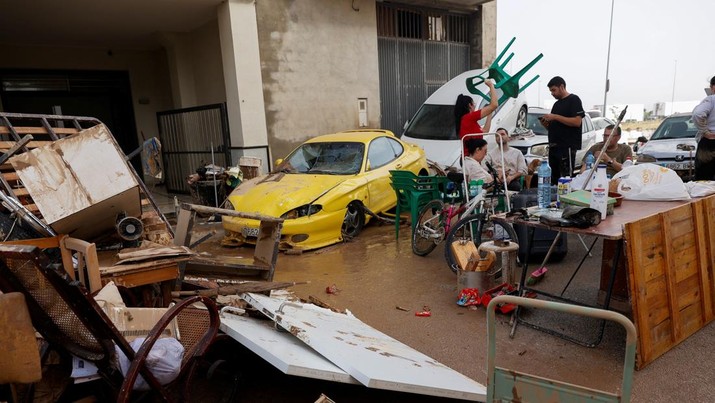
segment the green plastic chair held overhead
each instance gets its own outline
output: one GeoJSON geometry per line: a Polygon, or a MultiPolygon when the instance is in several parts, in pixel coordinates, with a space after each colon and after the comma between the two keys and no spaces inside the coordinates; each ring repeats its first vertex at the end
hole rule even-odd
{"type": "MultiPolygon", "coordinates": [[[[518,72],[511,77],[504,69],[514,55],[513,51],[503,62],[501,60],[516,39],[514,36],[511,40],[494,61],[488,68],[488,78],[493,79],[495,83],[495,89],[499,89],[503,92],[498,102],[500,105],[509,98],[515,98],[540,77],[537,75],[524,85],[520,87],[519,82],[522,76],[536,64],[544,55],[540,54],[518,72]]],[[[469,92],[480,96],[488,102],[490,102],[490,97],[477,88],[479,85],[485,82],[485,78],[481,75],[466,78],[466,85],[469,92]]]]}

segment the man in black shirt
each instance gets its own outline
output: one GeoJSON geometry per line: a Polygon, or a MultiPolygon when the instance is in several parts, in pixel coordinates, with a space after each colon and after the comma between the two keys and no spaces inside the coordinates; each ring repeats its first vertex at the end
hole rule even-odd
{"type": "Polygon", "coordinates": [[[552,171],[551,180],[553,184],[557,184],[559,178],[565,176],[571,176],[575,161],[575,154],[582,146],[581,129],[582,119],[585,114],[580,98],[574,94],[570,94],[566,89],[566,84],[563,78],[556,76],[550,80],[547,85],[552,96],[557,100],[552,108],[551,113],[543,115],[540,119],[542,125],[548,130],[549,150],[548,160],[552,171]]]}

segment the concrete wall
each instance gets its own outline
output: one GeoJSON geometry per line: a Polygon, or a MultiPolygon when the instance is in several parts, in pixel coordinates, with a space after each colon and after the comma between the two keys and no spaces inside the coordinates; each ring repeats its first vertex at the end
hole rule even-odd
{"type": "Polygon", "coordinates": [[[495,59],[497,55],[497,1],[492,1],[482,5],[480,11],[481,19],[481,38],[482,42],[481,47],[482,52],[481,57],[482,63],[479,67],[484,68],[488,67],[495,59]]]}
{"type": "Polygon", "coordinates": [[[164,51],[140,51],[112,50],[111,54],[105,49],[92,49],[49,47],[17,46],[1,45],[0,52],[3,56],[0,60],[0,68],[35,69],[98,70],[128,71],[133,105],[138,136],[142,132],[148,137],[158,135],[156,112],[172,108],[170,83],[168,78],[167,61],[164,51]],[[139,104],[138,99],[149,100],[149,104],[139,104]]]}
{"type": "Polygon", "coordinates": [[[368,98],[368,126],[376,128],[380,123],[380,101],[375,4],[373,0],[356,0],[355,4],[359,11],[352,10],[352,0],[265,0],[256,2],[263,85],[268,135],[273,160],[284,157],[296,146],[307,139],[319,135],[358,127],[357,98],[368,98]]]}

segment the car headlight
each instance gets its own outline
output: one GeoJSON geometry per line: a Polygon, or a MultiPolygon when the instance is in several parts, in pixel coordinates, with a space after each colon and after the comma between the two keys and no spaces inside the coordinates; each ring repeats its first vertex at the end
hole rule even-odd
{"type": "Polygon", "coordinates": [[[221,208],[231,210],[235,210],[235,208],[233,205],[229,200],[230,199],[226,199],[223,203],[221,207],[221,208]]]}
{"type": "Polygon", "coordinates": [[[549,145],[547,144],[538,144],[540,145],[535,145],[531,147],[531,154],[545,158],[547,158],[549,153],[549,145]]]}
{"type": "Polygon", "coordinates": [[[650,155],[646,154],[642,154],[637,156],[637,157],[636,163],[657,163],[657,159],[654,157],[650,155]]]}
{"type": "Polygon", "coordinates": [[[322,210],[322,206],[315,204],[307,204],[294,209],[287,212],[282,215],[281,218],[286,219],[294,219],[315,214],[322,210]]]}

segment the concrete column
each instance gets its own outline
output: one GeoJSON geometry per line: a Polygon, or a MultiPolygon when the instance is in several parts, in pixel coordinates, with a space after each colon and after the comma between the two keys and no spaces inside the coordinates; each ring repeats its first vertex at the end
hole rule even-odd
{"type": "MultiPolygon", "coordinates": [[[[227,0],[218,7],[218,20],[229,124],[232,147],[266,146],[268,142],[261,70],[255,0],[227,0]]],[[[266,151],[248,151],[232,150],[232,158],[235,165],[240,155],[258,156],[264,159],[264,171],[268,164],[266,151]]]]}
{"type": "Polygon", "coordinates": [[[486,3],[481,6],[481,16],[482,58],[482,67],[485,68],[491,64],[495,60],[497,51],[497,1],[492,1],[486,3]]]}
{"type": "Polygon", "coordinates": [[[172,93],[172,99],[174,108],[183,108],[197,106],[196,88],[194,79],[193,58],[193,52],[190,45],[190,40],[188,36],[182,34],[172,33],[162,33],[160,36],[160,41],[165,49],[167,55],[172,93]]]}

